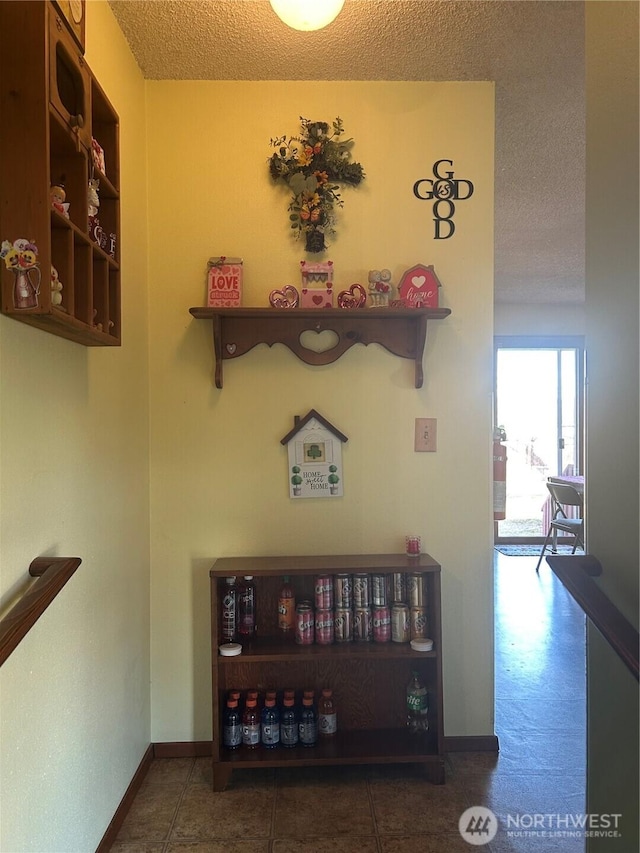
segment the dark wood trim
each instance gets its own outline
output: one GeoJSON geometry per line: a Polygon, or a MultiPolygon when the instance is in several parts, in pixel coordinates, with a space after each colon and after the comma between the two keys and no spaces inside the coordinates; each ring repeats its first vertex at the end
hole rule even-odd
{"type": "Polygon", "coordinates": [[[0,665],[2,665],[48,607],[82,562],[79,557],[41,557],[33,560],[29,568],[29,574],[37,579],[10,611],[0,622],[0,665]]]}
{"type": "Polygon", "coordinates": [[[431,308],[409,309],[403,308],[313,309],[235,308],[227,309],[194,307],[189,309],[194,318],[213,321],[213,339],[216,358],[215,383],[217,388],[223,388],[222,360],[240,357],[262,342],[270,346],[276,343],[285,344],[300,360],[309,365],[326,365],[334,362],[356,343],[365,344],[378,343],[394,355],[414,361],[415,388],[421,388],[423,384],[423,355],[427,330],[427,320],[440,320],[450,315],[451,310],[447,308],[431,308]],[[304,331],[322,332],[327,330],[333,331],[339,340],[331,349],[319,352],[304,347],[299,340],[304,331]]]}
{"type": "MultiPolygon", "coordinates": [[[[154,758],[211,757],[213,746],[212,741],[201,741],[199,742],[173,742],[153,743],[154,758]]],[[[444,736],[444,752],[499,752],[499,738],[495,735],[472,735],[468,736],[444,736]]]]}
{"type": "Polygon", "coordinates": [[[499,751],[499,738],[495,735],[472,735],[468,736],[444,736],[444,746],[445,752],[493,752],[497,754],[499,751]]]}
{"type": "Polygon", "coordinates": [[[585,613],[637,680],[639,680],[639,633],[618,609],[592,578],[602,574],[602,566],[598,559],[592,555],[575,555],[567,556],[549,555],[546,559],[552,570],[585,613]]]}
{"type": "Polygon", "coordinates": [[[95,853],[108,853],[115,841],[120,829],[147,774],[154,756],[153,744],[149,744],[139,765],[110,823],[97,848],[95,853]]]}
{"type": "Polygon", "coordinates": [[[211,757],[212,753],[212,741],[201,741],[197,742],[162,742],[153,744],[153,757],[157,759],[162,758],[206,757],[211,757]]]}

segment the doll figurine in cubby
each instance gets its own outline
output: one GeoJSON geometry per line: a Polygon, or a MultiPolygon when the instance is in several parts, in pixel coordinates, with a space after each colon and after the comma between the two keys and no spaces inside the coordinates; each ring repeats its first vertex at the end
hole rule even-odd
{"type": "Polygon", "coordinates": [[[88,211],[88,227],[91,238],[100,246],[103,232],[98,217],[98,210],[100,203],[98,194],[99,180],[93,178],[89,180],[87,193],[88,211]]]}
{"type": "Polygon", "coordinates": [[[59,279],[59,275],[55,267],[51,264],[51,304],[54,306],[62,306],[63,297],[62,296],[63,284],[59,279]]]}
{"type": "Polygon", "coordinates": [[[69,219],[69,203],[65,203],[66,195],[66,191],[62,185],[52,185],[50,189],[50,195],[51,207],[66,218],[69,219]]]}

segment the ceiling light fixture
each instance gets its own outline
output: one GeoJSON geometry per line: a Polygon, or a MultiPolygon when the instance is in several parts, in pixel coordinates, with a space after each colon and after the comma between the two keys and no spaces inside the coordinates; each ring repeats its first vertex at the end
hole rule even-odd
{"type": "Polygon", "coordinates": [[[312,31],[322,29],[332,22],[342,10],[345,0],[270,0],[270,4],[280,19],[288,26],[294,29],[304,31],[312,31]]]}

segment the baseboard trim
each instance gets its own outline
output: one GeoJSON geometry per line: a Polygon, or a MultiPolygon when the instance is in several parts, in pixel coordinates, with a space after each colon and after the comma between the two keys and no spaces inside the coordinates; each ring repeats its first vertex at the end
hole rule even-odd
{"type": "Polygon", "coordinates": [[[148,771],[154,756],[153,744],[150,744],[146,750],[140,763],[116,811],[96,850],[96,853],[108,853],[115,841],[119,831],[148,771]]]}
{"type": "Polygon", "coordinates": [[[444,736],[444,743],[445,752],[499,752],[499,741],[497,735],[477,735],[475,736],[444,736]]]}
{"type": "Polygon", "coordinates": [[[212,741],[201,741],[197,742],[162,742],[153,744],[153,758],[173,758],[196,757],[210,757],[212,754],[212,741]]]}

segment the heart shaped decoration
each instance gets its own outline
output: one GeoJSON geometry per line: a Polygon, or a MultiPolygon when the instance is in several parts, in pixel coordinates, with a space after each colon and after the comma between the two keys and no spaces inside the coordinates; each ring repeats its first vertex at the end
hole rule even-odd
{"type": "Polygon", "coordinates": [[[226,346],[226,350],[229,355],[234,355],[238,346],[234,343],[232,344],[227,344],[226,346]]]}
{"type": "Polygon", "coordinates": [[[423,275],[419,276],[414,276],[412,279],[412,284],[417,288],[422,288],[426,281],[426,277],[423,275]]]}
{"type": "Polygon", "coordinates": [[[269,296],[269,300],[271,307],[283,309],[297,308],[299,301],[299,293],[293,285],[287,285],[280,290],[273,290],[269,296]]]}
{"type": "Polygon", "coordinates": [[[366,292],[362,286],[358,283],[354,284],[347,290],[340,292],[337,299],[339,307],[347,309],[363,307],[366,303],[366,292]]]}
{"type": "Polygon", "coordinates": [[[318,294],[319,295],[314,295],[312,296],[312,300],[315,305],[321,305],[323,301],[323,296],[318,294]]]}

